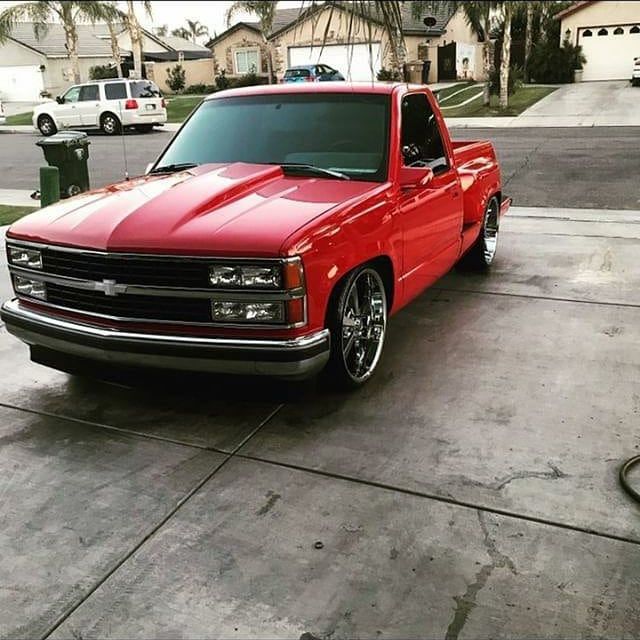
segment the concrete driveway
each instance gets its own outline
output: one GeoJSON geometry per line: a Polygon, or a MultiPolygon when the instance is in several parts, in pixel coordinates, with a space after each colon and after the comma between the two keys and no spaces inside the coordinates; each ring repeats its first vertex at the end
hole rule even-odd
{"type": "Polygon", "coordinates": [[[535,104],[517,118],[518,126],[544,126],[552,121],[558,126],[640,126],[640,87],[632,87],[628,81],[605,81],[577,83],[563,86],[535,104]]]}
{"type": "MultiPolygon", "coordinates": [[[[640,612],[640,510],[616,486],[619,462],[638,451],[640,344],[640,213],[518,209],[504,220],[496,269],[484,276],[453,272],[392,320],[380,372],[361,392],[337,396],[313,385],[297,386],[245,379],[141,376],[133,389],[78,379],[29,363],[27,349],[0,328],[0,636],[69,638],[176,637],[391,638],[636,637],[640,612]]],[[[0,298],[10,296],[4,252],[0,254],[0,298]]]]}

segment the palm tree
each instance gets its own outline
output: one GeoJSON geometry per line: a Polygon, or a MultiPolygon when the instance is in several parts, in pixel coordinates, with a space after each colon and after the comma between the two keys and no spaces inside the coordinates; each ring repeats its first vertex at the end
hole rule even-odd
{"type": "Polygon", "coordinates": [[[511,25],[513,13],[517,3],[513,1],[505,1],[498,3],[503,12],[504,24],[501,59],[500,64],[500,87],[499,102],[500,108],[505,109],[508,107],[509,96],[508,89],[510,70],[511,38],[511,25]]]}
{"type": "Polygon", "coordinates": [[[84,22],[94,23],[99,20],[110,21],[115,18],[115,10],[113,4],[108,2],[73,0],[37,0],[33,2],[26,2],[9,7],[0,13],[0,44],[12,33],[17,22],[24,21],[31,21],[34,25],[34,33],[37,39],[41,38],[47,33],[51,22],[57,19],[61,23],[65,37],[65,43],[72,69],[75,83],[81,83],[81,78],[79,62],[77,24],[84,22]]]}
{"type": "Polygon", "coordinates": [[[179,28],[174,29],[171,31],[171,35],[182,38],[188,40],[191,38],[191,33],[187,28],[183,27],[179,27],[179,28]]]}
{"type": "Polygon", "coordinates": [[[260,29],[266,53],[267,68],[268,74],[268,82],[272,83],[272,62],[271,49],[268,37],[272,30],[275,13],[277,6],[277,2],[269,0],[260,1],[258,0],[247,0],[245,1],[236,1],[231,5],[226,14],[227,24],[230,25],[234,16],[241,12],[253,14],[257,16],[260,23],[260,29]]]}
{"type": "Polygon", "coordinates": [[[158,36],[163,37],[168,35],[168,25],[165,24],[155,28],[155,34],[158,36]]]}
{"type": "Polygon", "coordinates": [[[209,36],[209,31],[207,26],[203,25],[198,21],[192,21],[188,19],[186,20],[188,27],[188,29],[191,35],[193,42],[196,43],[198,37],[209,36]]]}
{"type": "MultiPolygon", "coordinates": [[[[142,77],[142,65],[143,61],[142,40],[142,31],[137,17],[135,11],[135,5],[134,0],[126,0],[127,10],[123,15],[126,26],[129,32],[131,42],[134,71],[138,77],[142,77]]],[[[151,0],[142,0],[138,3],[142,5],[148,17],[152,17],[151,0]]]]}
{"type": "Polygon", "coordinates": [[[537,2],[530,1],[526,3],[526,16],[525,39],[524,66],[524,75],[527,82],[529,81],[529,74],[528,65],[532,47],[532,39],[533,23],[534,9],[536,8],[537,2]]]}
{"type": "Polygon", "coordinates": [[[121,54],[119,44],[117,37],[118,35],[114,21],[110,20],[106,22],[109,31],[112,54],[117,71],[117,75],[119,78],[123,77],[121,59],[121,54]]]}

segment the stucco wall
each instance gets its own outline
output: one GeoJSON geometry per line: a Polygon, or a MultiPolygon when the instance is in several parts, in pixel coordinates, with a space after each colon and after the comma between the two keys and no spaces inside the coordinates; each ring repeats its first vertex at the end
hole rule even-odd
{"type": "Polygon", "coordinates": [[[188,60],[181,63],[173,62],[162,62],[146,63],[147,78],[154,81],[160,88],[163,93],[171,93],[171,90],[167,84],[167,70],[179,64],[185,69],[185,87],[195,84],[205,84],[210,85],[214,84],[214,66],[213,59],[209,58],[208,59],[188,60]]]}
{"type": "MultiPolygon", "coordinates": [[[[45,63],[44,82],[45,88],[54,96],[58,95],[74,83],[72,67],[68,58],[49,58],[45,63]]],[[[105,65],[111,63],[112,59],[108,57],[89,58],[79,58],[81,82],[85,82],[89,80],[89,71],[92,66],[105,65]]]]}
{"type": "Polygon", "coordinates": [[[233,53],[235,50],[248,48],[253,49],[257,49],[259,53],[258,72],[259,75],[267,75],[266,48],[260,35],[255,31],[246,27],[242,27],[215,43],[212,48],[213,58],[213,62],[216,75],[223,68],[227,76],[232,76],[236,75],[234,66],[233,53]]]}
{"type": "Polygon", "coordinates": [[[634,24],[640,25],[640,1],[613,1],[601,0],[593,3],[561,19],[560,40],[564,39],[567,29],[571,31],[570,40],[574,46],[577,41],[578,29],[603,25],[634,24]]]}

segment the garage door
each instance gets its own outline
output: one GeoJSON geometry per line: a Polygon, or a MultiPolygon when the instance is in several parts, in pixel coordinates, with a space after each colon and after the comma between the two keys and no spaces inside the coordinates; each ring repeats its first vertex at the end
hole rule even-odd
{"type": "Polygon", "coordinates": [[[338,45],[328,45],[324,47],[288,47],[289,66],[322,63],[326,64],[340,71],[348,80],[359,81],[372,81],[381,67],[380,54],[380,43],[370,43],[372,44],[338,45]]]}
{"type": "Polygon", "coordinates": [[[43,90],[43,75],[38,66],[12,66],[6,67],[0,66],[0,99],[7,102],[34,102],[38,101],[40,92],[43,90]]]}
{"type": "Polygon", "coordinates": [[[584,66],[583,80],[604,80],[627,79],[631,77],[634,57],[640,56],[640,25],[616,25],[586,28],[579,30],[579,43],[587,60],[584,66]]]}

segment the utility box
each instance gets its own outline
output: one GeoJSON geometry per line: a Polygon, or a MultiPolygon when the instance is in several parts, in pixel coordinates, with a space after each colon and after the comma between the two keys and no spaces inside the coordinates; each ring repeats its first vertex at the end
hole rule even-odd
{"type": "Polygon", "coordinates": [[[60,195],[63,199],[89,190],[90,186],[88,168],[89,148],[90,141],[86,133],[74,131],[63,131],[39,140],[35,143],[42,148],[47,162],[50,166],[57,167],[59,171],[60,195]]]}

